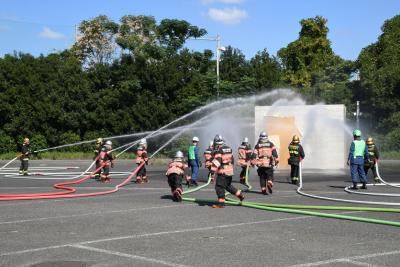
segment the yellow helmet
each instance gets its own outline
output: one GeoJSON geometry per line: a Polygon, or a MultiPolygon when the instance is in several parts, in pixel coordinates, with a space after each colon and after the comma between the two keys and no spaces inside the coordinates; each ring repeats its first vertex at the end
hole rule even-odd
{"type": "Polygon", "coordinates": [[[374,141],[372,137],[370,136],[369,136],[366,141],[367,144],[370,145],[374,144],[374,141]]]}
{"type": "Polygon", "coordinates": [[[99,144],[103,143],[103,139],[101,138],[97,138],[96,141],[97,144],[99,144]]]}
{"type": "Polygon", "coordinates": [[[295,143],[299,143],[300,141],[300,140],[299,136],[295,135],[294,135],[292,139],[292,142],[295,143]]]}
{"type": "Polygon", "coordinates": [[[29,138],[25,137],[24,139],[24,143],[27,144],[30,142],[29,138]]]}

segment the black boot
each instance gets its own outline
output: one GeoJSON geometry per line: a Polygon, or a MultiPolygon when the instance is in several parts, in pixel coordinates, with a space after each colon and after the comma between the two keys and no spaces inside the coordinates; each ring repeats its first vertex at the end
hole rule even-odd
{"type": "Polygon", "coordinates": [[[352,190],[358,190],[357,185],[357,183],[353,183],[353,186],[349,188],[352,190]]]}
{"type": "Polygon", "coordinates": [[[363,189],[367,189],[366,183],[363,183],[362,187],[360,188],[363,189]]]}

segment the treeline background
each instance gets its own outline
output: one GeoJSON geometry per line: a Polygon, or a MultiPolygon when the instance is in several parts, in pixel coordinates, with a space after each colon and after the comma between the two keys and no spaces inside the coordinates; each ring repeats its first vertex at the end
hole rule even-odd
{"type": "MultiPolygon", "coordinates": [[[[16,151],[24,136],[30,137],[34,148],[38,149],[92,139],[101,136],[109,136],[155,129],[180,116],[216,99],[216,63],[213,51],[205,50],[201,52],[191,51],[184,46],[187,39],[205,36],[207,31],[182,20],[168,19],[157,22],[152,16],[134,16],[128,15],[115,22],[103,15],[80,23],[79,37],[70,49],[37,57],[21,52],[6,55],[0,59],[0,153],[16,151]]],[[[376,42],[363,48],[356,61],[344,60],[333,52],[328,35],[328,23],[325,18],[319,16],[300,20],[299,37],[278,51],[277,55],[270,55],[266,49],[258,52],[248,60],[239,48],[229,47],[221,54],[220,75],[220,97],[242,96],[283,87],[291,88],[300,94],[310,103],[346,104],[348,121],[354,122],[355,101],[360,101],[363,114],[361,118],[362,129],[374,136],[382,150],[394,154],[400,150],[400,15],[383,22],[382,31],[376,42]]],[[[91,146],[68,147],[68,151],[91,151],[91,146]]]]}

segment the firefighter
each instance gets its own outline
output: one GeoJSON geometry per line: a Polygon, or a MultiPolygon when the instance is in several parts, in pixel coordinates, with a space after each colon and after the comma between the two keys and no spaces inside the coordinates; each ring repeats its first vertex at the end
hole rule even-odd
{"type": "Polygon", "coordinates": [[[278,155],[274,145],[270,140],[269,142],[268,136],[266,132],[261,132],[259,136],[259,140],[255,147],[253,154],[252,165],[258,166],[257,172],[260,178],[260,185],[262,194],[267,194],[267,189],[270,194],[272,194],[273,183],[274,179],[273,173],[274,171],[274,167],[278,165],[279,161],[278,155]]]}
{"type": "Polygon", "coordinates": [[[168,178],[168,183],[171,189],[172,196],[174,201],[181,202],[182,200],[182,195],[183,191],[182,186],[182,181],[185,176],[185,180],[190,180],[190,176],[188,176],[188,166],[184,161],[184,156],[182,152],[181,151],[177,151],[175,156],[173,160],[169,163],[166,175],[168,178]]]}
{"type": "Polygon", "coordinates": [[[380,182],[376,169],[376,165],[378,161],[380,156],[378,148],[377,148],[372,137],[368,137],[366,141],[368,153],[369,155],[369,160],[366,159],[364,162],[364,170],[367,177],[369,169],[371,169],[374,176],[374,180],[375,184],[380,182]]]}
{"type": "Polygon", "coordinates": [[[299,180],[299,168],[300,162],[304,159],[305,155],[302,145],[300,144],[300,140],[299,136],[295,135],[294,135],[291,142],[288,147],[290,156],[288,160],[288,163],[291,167],[291,174],[290,172],[291,180],[292,184],[298,184],[299,180]]]}
{"type": "Polygon", "coordinates": [[[137,158],[136,159],[136,164],[139,165],[143,163],[143,162],[146,163],[140,169],[137,174],[136,179],[136,183],[148,183],[148,178],[147,174],[146,167],[145,165],[148,165],[148,161],[147,146],[147,140],[143,138],[143,139],[140,140],[136,153],[137,158]]]}
{"type": "Polygon", "coordinates": [[[111,179],[110,174],[110,167],[113,168],[114,166],[114,157],[112,153],[112,142],[109,140],[105,142],[104,146],[103,146],[99,155],[100,160],[100,164],[103,166],[102,171],[100,176],[101,180],[101,182],[109,183],[111,179]]]}
{"type": "Polygon", "coordinates": [[[101,169],[99,169],[101,166],[101,161],[99,156],[101,152],[101,150],[104,144],[102,138],[97,138],[96,141],[95,147],[93,153],[94,151],[94,157],[93,159],[95,162],[97,172],[95,172],[95,176],[93,177],[97,180],[100,180],[101,169]]]}
{"type": "Polygon", "coordinates": [[[209,176],[211,175],[212,182],[214,182],[214,176],[212,172],[211,171],[212,159],[213,145],[213,141],[210,141],[209,146],[205,151],[204,154],[205,166],[209,171],[209,176]]]}
{"type": "Polygon", "coordinates": [[[224,141],[220,135],[217,135],[214,141],[214,147],[212,165],[211,170],[217,175],[215,184],[215,188],[218,199],[218,203],[212,206],[214,208],[224,208],[225,204],[225,190],[234,195],[238,197],[240,201],[244,201],[244,196],[241,191],[235,188],[232,184],[232,178],[234,174],[233,170],[234,162],[232,148],[224,144],[224,141]]]}
{"type": "Polygon", "coordinates": [[[246,136],[238,149],[238,165],[241,166],[240,181],[241,184],[245,184],[247,171],[249,167],[251,162],[251,158],[253,153],[247,137],[246,136]]]}
{"type": "Polygon", "coordinates": [[[350,165],[351,170],[351,174],[353,185],[350,189],[357,190],[357,183],[359,182],[363,183],[361,189],[367,189],[367,177],[364,170],[364,164],[365,160],[369,160],[368,149],[364,140],[361,140],[361,136],[362,134],[360,130],[357,129],[353,131],[353,136],[354,140],[351,144],[348,157],[347,165],[350,165]]]}
{"type": "Polygon", "coordinates": [[[192,145],[189,146],[188,153],[188,162],[191,169],[191,184],[197,186],[198,184],[197,182],[199,169],[202,165],[201,161],[199,157],[198,150],[199,139],[196,135],[192,140],[192,145]]]}
{"type": "Polygon", "coordinates": [[[26,176],[30,174],[28,174],[29,160],[29,156],[31,155],[30,142],[29,138],[25,137],[21,149],[19,158],[21,162],[20,168],[19,170],[19,174],[22,175],[26,176]]]}

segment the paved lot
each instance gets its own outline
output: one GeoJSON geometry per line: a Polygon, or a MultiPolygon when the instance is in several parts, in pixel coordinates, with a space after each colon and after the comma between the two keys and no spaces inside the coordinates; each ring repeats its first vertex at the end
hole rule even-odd
{"type": "MultiPolygon", "coordinates": [[[[149,173],[151,182],[144,185],[129,184],[116,193],[104,196],[68,199],[11,201],[0,201],[0,266],[292,266],[399,266],[400,258],[399,228],[379,225],[260,210],[233,206],[222,209],[214,209],[193,203],[174,203],[169,198],[169,193],[163,168],[150,166],[149,173]]],[[[59,173],[72,172],[76,174],[83,171],[91,163],[87,161],[31,161],[32,177],[15,176],[17,164],[10,165],[11,169],[0,173],[0,193],[19,193],[53,191],[51,185],[74,174],[59,175],[59,173]],[[63,167],[58,169],[43,169],[47,167],[63,167]]],[[[347,172],[332,173],[317,171],[303,173],[305,191],[314,194],[333,197],[364,200],[400,202],[400,198],[392,197],[358,196],[344,192],[343,188],[349,181],[347,172]]],[[[275,191],[272,195],[266,196],[253,192],[246,193],[246,199],[261,202],[324,205],[338,205],[357,206],[307,198],[295,193],[295,186],[286,183],[287,172],[276,173],[275,191]]],[[[78,193],[102,191],[111,188],[128,176],[127,172],[133,169],[132,161],[119,161],[113,171],[123,172],[112,180],[112,184],[104,184],[90,180],[78,186],[78,193]]],[[[399,162],[384,162],[381,167],[381,175],[390,182],[400,182],[398,174],[399,162]]],[[[359,216],[400,221],[400,214],[357,212],[335,212],[359,216]]],[[[215,198],[214,187],[210,186],[192,195],[197,197],[215,198]]],[[[368,192],[400,193],[400,189],[379,186],[368,188],[368,192]]],[[[253,171],[250,181],[258,192],[259,186],[253,171]]],[[[206,172],[202,172],[202,177],[206,177],[206,172]]]]}

